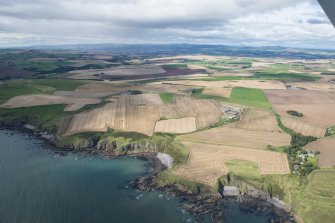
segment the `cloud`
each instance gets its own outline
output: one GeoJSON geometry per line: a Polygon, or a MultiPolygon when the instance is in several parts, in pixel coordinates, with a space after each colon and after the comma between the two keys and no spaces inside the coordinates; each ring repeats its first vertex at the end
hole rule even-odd
{"type": "Polygon", "coordinates": [[[259,0],[134,0],[74,0],[70,1],[60,0],[0,0],[0,46],[47,44],[85,43],[168,43],[177,42],[231,44],[260,45],[264,44],[273,45],[294,45],[311,47],[315,46],[334,47],[335,32],[319,6],[312,0],[273,0],[269,1],[259,0]]]}

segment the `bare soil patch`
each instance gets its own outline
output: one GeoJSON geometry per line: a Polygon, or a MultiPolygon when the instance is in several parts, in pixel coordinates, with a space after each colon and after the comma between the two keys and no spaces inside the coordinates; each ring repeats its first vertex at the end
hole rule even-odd
{"type": "Polygon", "coordinates": [[[217,183],[218,178],[228,173],[228,170],[224,162],[231,160],[245,160],[257,163],[259,167],[259,171],[261,175],[270,174],[289,174],[290,172],[289,166],[286,154],[270,151],[228,146],[187,142],[183,142],[191,152],[187,163],[181,166],[173,172],[174,174],[190,180],[213,186],[217,183]]]}
{"type": "Polygon", "coordinates": [[[315,151],[320,151],[319,165],[323,167],[330,167],[335,165],[335,136],[331,136],[331,137],[322,138],[307,145],[306,148],[315,151]]]}

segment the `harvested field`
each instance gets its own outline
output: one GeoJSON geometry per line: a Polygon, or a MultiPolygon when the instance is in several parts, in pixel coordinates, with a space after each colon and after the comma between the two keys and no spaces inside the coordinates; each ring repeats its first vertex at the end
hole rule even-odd
{"type": "Polygon", "coordinates": [[[335,91],[335,84],[334,84],[327,82],[295,82],[291,83],[288,83],[289,85],[294,86],[299,88],[303,88],[308,90],[319,91],[335,91]]]}
{"type": "Polygon", "coordinates": [[[243,147],[259,149],[266,149],[268,145],[275,146],[283,146],[290,145],[291,138],[289,134],[276,132],[260,131],[249,130],[245,129],[235,128],[231,126],[226,126],[224,127],[214,128],[181,136],[179,137],[183,141],[188,141],[193,142],[231,146],[243,147]]]}
{"type": "Polygon", "coordinates": [[[189,86],[204,87],[219,87],[217,88],[226,87],[230,87],[227,83],[226,81],[206,81],[188,80],[183,80],[179,81],[168,81],[162,82],[166,84],[179,85],[189,86]]]}
{"type": "Polygon", "coordinates": [[[282,82],[278,81],[273,81],[269,80],[265,81],[255,80],[237,80],[235,81],[227,81],[228,84],[232,87],[240,87],[251,88],[264,89],[262,90],[271,89],[286,89],[285,85],[282,82]]]}
{"type": "Polygon", "coordinates": [[[219,117],[221,116],[221,111],[215,102],[208,100],[200,100],[189,97],[181,96],[175,96],[174,99],[175,103],[161,105],[159,109],[160,116],[168,119],[172,119],[190,117],[195,117],[196,121],[196,125],[197,129],[205,128],[219,121],[219,117]]]}
{"type": "Polygon", "coordinates": [[[131,132],[135,132],[142,133],[147,135],[151,135],[154,131],[156,121],[159,120],[159,112],[157,107],[153,106],[133,106],[129,104],[130,99],[127,95],[116,99],[102,108],[95,109],[89,112],[80,113],[76,115],[72,118],[71,123],[65,135],[69,135],[81,132],[96,131],[107,131],[108,128],[124,131],[131,132]]]}
{"type": "Polygon", "coordinates": [[[266,90],[265,92],[268,97],[268,98],[272,104],[276,105],[297,104],[335,104],[335,93],[331,92],[316,91],[298,90],[294,91],[290,90],[266,90]]]}
{"type": "Polygon", "coordinates": [[[303,113],[304,116],[300,119],[303,121],[319,126],[330,126],[334,125],[335,121],[335,113],[329,111],[335,111],[335,104],[290,104],[286,105],[277,105],[273,106],[275,110],[279,114],[282,116],[287,115],[287,111],[290,110],[294,110],[303,113]]]}
{"type": "Polygon", "coordinates": [[[335,121],[335,113],[330,111],[335,111],[335,93],[327,91],[316,91],[298,90],[294,91],[290,90],[266,90],[265,92],[269,100],[272,103],[274,110],[282,116],[287,116],[287,110],[294,110],[303,113],[304,116],[300,119],[314,125],[321,126],[329,126],[334,125],[335,121]]]}
{"type": "Polygon", "coordinates": [[[155,128],[155,132],[170,133],[180,134],[193,132],[196,131],[196,121],[194,117],[188,117],[186,118],[176,119],[172,119],[157,121],[156,124],[155,128]]]}
{"type": "Polygon", "coordinates": [[[189,95],[189,93],[183,92],[190,89],[192,87],[188,86],[178,85],[164,84],[161,82],[153,82],[155,83],[150,83],[143,86],[141,86],[141,90],[146,92],[155,93],[169,93],[183,95],[189,95]]]}
{"type": "Polygon", "coordinates": [[[285,126],[295,131],[296,132],[306,136],[314,136],[320,138],[320,137],[324,137],[326,133],[326,128],[310,124],[300,120],[301,119],[296,118],[286,117],[282,117],[281,120],[284,125],[285,126]]]}
{"type": "Polygon", "coordinates": [[[166,72],[162,67],[155,65],[149,65],[151,66],[145,65],[137,65],[135,66],[121,66],[113,68],[101,69],[96,69],[78,70],[69,72],[68,74],[70,74],[69,78],[74,79],[98,79],[103,76],[104,77],[108,79],[108,77],[116,77],[120,78],[130,76],[130,77],[147,75],[160,74],[166,73],[166,72]]]}
{"type": "Polygon", "coordinates": [[[159,74],[167,72],[160,66],[154,65],[137,65],[135,66],[121,66],[114,68],[112,68],[107,70],[103,70],[103,73],[108,76],[115,76],[113,75],[120,76],[118,75],[125,76],[141,75],[154,74],[159,74]]]}
{"type": "Polygon", "coordinates": [[[218,96],[229,98],[232,90],[231,88],[225,88],[211,87],[207,87],[203,90],[203,94],[218,96]]]}
{"type": "Polygon", "coordinates": [[[160,94],[141,94],[137,95],[131,95],[130,98],[130,104],[133,105],[159,105],[163,104],[161,99],[159,95],[160,94]]]}
{"type": "Polygon", "coordinates": [[[210,76],[219,77],[241,77],[245,76],[243,77],[253,76],[253,74],[249,72],[245,71],[241,72],[225,71],[216,71],[210,76]]]}
{"type": "Polygon", "coordinates": [[[263,110],[251,109],[245,109],[243,112],[239,121],[231,124],[229,126],[237,128],[259,131],[276,132],[283,132],[280,128],[277,123],[276,118],[272,112],[268,112],[263,110]]]}
{"type": "Polygon", "coordinates": [[[187,146],[190,151],[190,155],[187,163],[181,166],[173,172],[174,174],[190,180],[213,186],[217,183],[218,178],[228,173],[228,170],[224,163],[230,160],[247,160],[258,164],[260,174],[264,175],[269,174],[289,174],[290,172],[289,166],[286,154],[270,151],[228,146],[186,142],[182,143],[187,146]]]}
{"type": "Polygon", "coordinates": [[[59,104],[68,104],[68,106],[63,110],[68,111],[75,111],[80,109],[86,105],[91,104],[97,104],[101,102],[102,101],[98,99],[86,98],[75,98],[58,96],[50,95],[37,94],[35,95],[31,95],[17,96],[13,98],[12,98],[0,106],[0,107],[5,108],[13,108],[28,107],[44,105],[59,104]]]}
{"type": "Polygon", "coordinates": [[[335,165],[335,136],[330,136],[332,137],[326,137],[313,142],[307,145],[306,148],[315,151],[320,151],[319,165],[323,167],[330,167],[335,165]]]}
{"type": "Polygon", "coordinates": [[[56,91],[52,94],[55,96],[69,97],[76,98],[99,98],[109,96],[117,93],[100,92],[102,93],[89,93],[73,91],[56,91]]]}

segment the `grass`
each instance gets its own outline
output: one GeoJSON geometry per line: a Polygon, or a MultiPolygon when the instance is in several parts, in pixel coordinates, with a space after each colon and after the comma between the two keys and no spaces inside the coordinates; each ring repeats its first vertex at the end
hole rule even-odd
{"type": "Polygon", "coordinates": [[[225,101],[231,103],[239,104],[256,108],[258,108],[266,110],[271,110],[272,107],[266,96],[262,90],[261,89],[247,88],[240,87],[236,87],[234,88],[233,88],[231,93],[230,98],[227,98],[219,96],[210,95],[202,94],[203,88],[198,89],[194,89],[191,91],[193,97],[201,99],[205,99],[221,101],[225,101]]]}
{"type": "Polygon", "coordinates": [[[0,87],[0,104],[1,104],[13,97],[21,95],[36,94],[49,94],[51,93],[56,89],[52,87],[44,85],[32,84],[27,83],[23,82],[22,83],[18,82],[19,83],[15,82],[8,84],[6,83],[0,87]]]}
{"type": "Polygon", "coordinates": [[[267,110],[271,110],[272,107],[263,91],[259,89],[258,89],[237,87],[233,88],[229,99],[228,102],[244,105],[267,110]]]}
{"type": "Polygon", "coordinates": [[[216,66],[210,65],[206,66],[206,68],[207,68],[218,71],[222,71],[229,70],[229,69],[216,66]]]}
{"type": "Polygon", "coordinates": [[[258,165],[259,164],[248,161],[242,160],[230,160],[226,162],[225,163],[229,171],[229,174],[237,176],[239,179],[244,181],[256,187],[261,187],[262,185],[262,177],[259,173],[258,165]]]}
{"type": "Polygon", "coordinates": [[[0,117],[7,122],[16,122],[15,120],[19,118],[25,117],[29,117],[29,122],[24,124],[31,124],[42,130],[45,129],[55,132],[56,131],[62,117],[64,117],[66,113],[64,111],[65,105],[45,105],[39,106],[20,108],[10,109],[0,109],[0,117]]]}
{"type": "Polygon", "coordinates": [[[30,79],[31,83],[36,84],[49,86],[55,88],[56,90],[63,91],[70,91],[74,90],[81,85],[88,83],[90,82],[86,81],[80,80],[60,79],[33,79],[35,80],[31,80],[30,79]]]}
{"type": "Polygon", "coordinates": [[[298,73],[282,72],[261,71],[263,72],[257,72],[253,74],[254,79],[255,78],[264,79],[283,80],[294,80],[313,81],[317,80],[321,77],[314,76],[309,74],[298,73]]]}
{"type": "Polygon", "coordinates": [[[75,89],[79,86],[89,82],[85,81],[81,81],[64,79],[20,79],[18,80],[11,80],[7,81],[1,86],[0,91],[0,104],[1,104],[13,97],[21,95],[36,94],[50,94],[57,90],[70,91],[75,89]]]}
{"type": "Polygon", "coordinates": [[[327,223],[333,222],[335,218],[335,198],[334,194],[335,176],[335,169],[322,169],[312,172],[308,177],[308,184],[305,189],[301,198],[301,210],[301,215],[304,222],[305,223],[323,222],[327,223]]]}
{"type": "Polygon", "coordinates": [[[161,93],[159,94],[162,101],[162,102],[166,104],[173,103],[174,101],[173,95],[169,93],[161,93]]]}
{"type": "Polygon", "coordinates": [[[332,126],[328,128],[327,127],[326,136],[328,136],[335,135],[335,125],[333,126],[332,126]]]}
{"type": "Polygon", "coordinates": [[[210,187],[196,182],[190,181],[181,177],[175,175],[171,173],[171,170],[167,170],[167,171],[162,172],[158,175],[158,179],[160,182],[160,184],[167,185],[180,185],[185,189],[193,193],[195,193],[208,192],[212,190],[210,187]]]}

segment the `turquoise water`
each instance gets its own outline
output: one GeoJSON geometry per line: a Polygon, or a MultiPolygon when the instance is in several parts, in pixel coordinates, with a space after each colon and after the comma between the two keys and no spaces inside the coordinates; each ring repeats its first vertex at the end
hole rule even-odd
{"type": "MultiPolygon", "coordinates": [[[[160,192],[145,193],[131,189],[125,189],[126,181],[131,180],[145,173],[147,166],[146,162],[134,158],[111,159],[111,160],[90,156],[85,158],[80,154],[69,154],[65,156],[56,155],[53,151],[43,148],[43,143],[22,133],[0,130],[0,223],[128,223],[133,222],[142,223],[156,223],[191,222],[192,217],[181,212],[178,207],[178,199],[171,198],[160,192]]],[[[269,219],[270,213],[261,215],[240,210],[237,205],[228,205],[228,223],[249,222],[265,222],[269,219]]]]}

